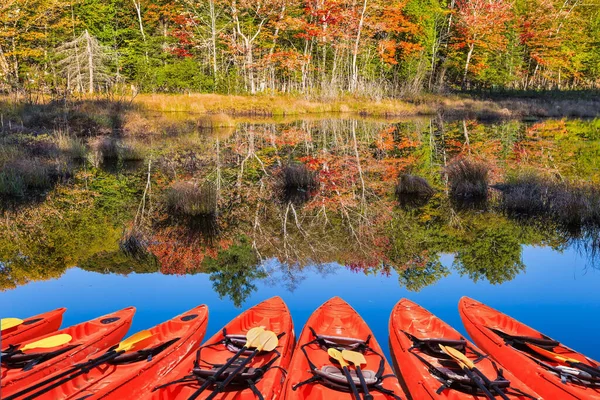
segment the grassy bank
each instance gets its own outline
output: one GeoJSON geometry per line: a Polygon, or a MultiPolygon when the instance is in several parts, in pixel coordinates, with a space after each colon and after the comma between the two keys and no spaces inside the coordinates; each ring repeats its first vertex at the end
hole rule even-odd
{"type": "Polygon", "coordinates": [[[398,117],[442,114],[449,117],[499,118],[550,117],[593,117],[600,114],[600,98],[589,96],[559,98],[555,96],[547,97],[519,97],[491,99],[457,96],[424,95],[406,99],[393,99],[375,100],[349,97],[332,100],[310,100],[299,97],[285,96],[233,96],[209,94],[169,95],[157,95],[145,94],[135,98],[133,103],[145,109],[166,112],[189,112],[207,114],[221,113],[233,116],[276,116],[333,113],[346,113],[377,117],[398,117]]]}
{"type": "Polygon", "coordinates": [[[448,119],[464,118],[486,120],[504,119],[582,117],[595,117],[600,115],[600,96],[536,96],[487,98],[462,95],[424,95],[401,99],[385,99],[377,101],[365,98],[344,97],[332,100],[307,99],[293,96],[243,96],[208,94],[141,94],[132,99],[109,100],[104,98],[86,98],[67,102],[42,100],[34,104],[8,97],[0,98],[1,131],[23,128],[43,129],[68,127],[85,135],[125,133],[134,134],[152,133],[155,124],[160,124],[162,132],[169,131],[170,126],[191,124],[199,128],[217,128],[232,127],[240,120],[271,118],[282,119],[298,117],[318,118],[324,114],[336,114],[350,117],[358,115],[373,118],[403,118],[419,116],[441,116],[448,119]]]}

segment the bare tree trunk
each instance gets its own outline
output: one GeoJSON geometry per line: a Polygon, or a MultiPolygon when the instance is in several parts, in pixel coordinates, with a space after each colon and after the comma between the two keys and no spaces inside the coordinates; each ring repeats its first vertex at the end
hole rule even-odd
{"type": "Polygon", "coordinates": [[[217,57],[216,38],[217,34],[216,25],[216,16],[215,9],[214,0],[209,0],[209,8],[211,37],[212,55],[212,60],[213,78],[216,85],[217,81],[217,57]]]}
{"type": "Polygon", "coordinates": [[[469,51],[468,52],[466,61],[465,66],[462,84],[462,88],[465,89],[466,87],[468,73],[468,69],[470,64],[471,59],[474,49],[474,43],[471,43],[469,47],[469,51]]]}
{"type": "Polygon", "coordinates": [[[144,42],[146,42],[146,36],[144,31],[142,18],[141,13],[141,1],[139,0],[133,0],[134,7],[135,7],[138,19],[140,32],[142,36],[144,42]]]}
{"type": "Polygon", "coordinates": [[[94,69],[93,54],[92,47],[91,38],[88,31],[86,29],[85,34],[85,35],[87,42],[88,61],[89,79],[89,86],[88,91],[91,95],[94,91],[94,69]]]}
{"type": "Polygon", "coordinates": [[[357,57],[359,48],[359,44],[366,10],[367,6],[367,0],[364,0],[361,15],[359,22],[358,29],[353,51],[352,62],[352,73],[350,85],[350,90],[355,91],[357,86],[358,76],[357,57]]]}

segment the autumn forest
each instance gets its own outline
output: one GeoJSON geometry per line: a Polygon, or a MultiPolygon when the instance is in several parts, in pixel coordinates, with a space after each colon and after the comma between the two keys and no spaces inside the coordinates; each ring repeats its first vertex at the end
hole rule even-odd
{"type": "Polygon", "coordinates": [[[410,94],[454,90],[549,90],[598,88],[600,81],[600,2],[596,0],[200,0],[4,0],[0,6],[0,90],[51,94],[104,92],[117,88],[131,92],[211,92],[228,94],[289,93],[315,94],[329,97],[350,93],[377,98],[410,94]]]}

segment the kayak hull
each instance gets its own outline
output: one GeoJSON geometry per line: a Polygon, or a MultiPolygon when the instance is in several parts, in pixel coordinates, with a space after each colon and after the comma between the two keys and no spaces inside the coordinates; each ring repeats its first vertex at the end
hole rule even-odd
{"type": "MultiPolygon", "coordinates": [[[[389,320],[390,346],[396,371],[401,377],[412,398],[416,400],[435,399],[462,400],[480,400],[484,397],[447,388],[439,393],[436,393],[443,383],[430,373],[428,366],[415,355],[415,352],[435,367],[444,367],[438,359],[415,349],[408,351],[413,346],[413,342],[404,332],[421,339],[442,338],[448,340],[466,340],[460,333],[455,330],[449,325],[421,306],[407,299],[401,299],[393,309],[389,320]]],[[[509,372],[504,370],[504,377],[510,381],[512,388],[516,388],[534,397],[541,397],[509,372]]],[[[497,376],[497,372],[489,359],[485,358],[476,363],[477,368],[493,381],[497,376]]],[[[517,394],[507,394],[508,399],[529,400],[531,398],[517,394]]],[[[467,345],[471,348],[480,353],[482,352],[471,343],[466,341],[467,345]]]]}
{"type": "MultiPolygon", "coordinates": [[[[364,340],[371,334],[369,345],[375,352],[383,355],[383,351],[366,323],[350,305],[338,297],[334,297],[319,307],[309,318],[298,340],[290,366],[284,390],[284,400],[292,400],[309,399],[313,400],[344,399],[354,399],[353,393],[336,390],[319,383],[312,383],[301,386],[294,390],[293,386],[312,377],[308,360],[301,349],[302,345],[311,342],[314,338],[311,328],[320,335],[354,338],[364,340]]],[[[317,368],[334,364],[329,358],[327,352],[315,344],[304,347],[308,355],[317,368]]],[[[398,396],[404,398],[404,394],[396,377],[385,378],[382,385],[386,389],[393,391],[398,396]]],[[[362,367],[363,370],[377,371],[381,358],[373,353],[366,354],[367,365],[362,367]]],[[[392,399],[392,397],[371,389],[370,393],[375,400],[392,399]]],[[[393,375],[393,370],[384,358],[384,370],[383,375],[393,375]]]]}
{"type": "MultiPolygon", "coordinates": [[[[282,355],[256,384],[256,388],[261,392],[265,400],[279,399],[281,388],[285,376],[282,370],[288,370],[294,343],[294,337],[293,324],[290,312],[281,298],[273,297],[243,312],[231,321],[203,345],[202,355],[203,367],[207,367],[205,362],[216,364],[223,364],[235,354],[220,343],[223,338],[223,328],[230,334],[238,334],[245,335],[248,330],[254,327],[262,326],[267,330],[273,331],[278,335],[284,334],[279,339],[277,350],[282,355]],[[203,348],[208,345],[216,346],[203,348]]],[[[138,397],[138,399],[170,400],[183,399],[188,399],[200,386],[197,381],[185,383],[173,384],[138,397]]],[[[191,374],[194,362],[196,358],[196,352],[192,352],[173,368],[171,372],[156,382],[156,386],[177,380],[191,374]]],[[[256,396],[250,388],[237,391],[233,390],[218,394],[214,399],[223,400],[255,400],[256,396]]],[[[249,365],[256,368],[264,365],[276,356],[274,352],[261,355],[257,355],[249,365]]],[[[197,399],[205,399],[213,392],[208,388],[197,399]]]]}
{"type": "Polygon", "coordinates": [[[105,363],[50,391],[38,398],[42,400],[65,399],[124,399],[128,398],[135,399],[150,391],[154,383],[169,372],[171,368],[175,365],[184,357],[195,350],[204,337],[208,320],[208,309],[204,304],[190,310],[174,318],[149,329],[151,337],[140,343],[141,347],[136,347],[131,353],[143,349],[149,349],[174,339],[179,339],[157,354],[149,361],[145,359],[130,363],[119,364],[105,363]]]}
{"type": "Polygon", "coordinates": [[[46,334],[57,331],[62,323],[63,315],[67,308],[59,308],[54,310],[27,318],[23,322],[23,323],[13,328],[3,331],[1,335],[1,340],[0,344],[2,349],[4,349],[11,345],[15,345],[20,343],[25,342],[46,334]]]}
{"type": "MultiPolygon", "coordinates": [[[[463,297],[459,303],[459,312],[464,325],[471,338],[482,348],[523,381],[527,382],[528,386],[547,399],[555,399],[568,400],[583,399],[600,400],[600,390],[580,386],[570,383],[563,384],[560,378],[540,366],[530,358],[506,344],[502,338],[488,328],[496,329],[514,336],[527,336],[537,338],[545,338],[540,332],[496,310],[468,297],[463,297]]],[[[567,347],[561,345],[555,348],[555,352],[567,357],[572,358],[598,366],[598,363],[567,347]]]]}
{"type": "MultiPolygon", "coordinates": [[[[74,345],[74,347],[51,359],[38,364],[28,371],[14,368],[7,368],[3,365],[1,369],[1,378],[2,385],[0,389],[2,398],[6,397],[19,391],[50,375],[60,371],[84,360],[88,357],[99,354],[101,350],[116,344],[123,338],[130,326],[135,311],[135,307],[129,307],[119,311],[51,333],[23,343],[25,344],[58,334],[71,334],[72,340],[68,343],[60,347],[44,350],[51,351],[74,345]]],[[[35,349],[30,352],[37,352],[35,349]]]]}

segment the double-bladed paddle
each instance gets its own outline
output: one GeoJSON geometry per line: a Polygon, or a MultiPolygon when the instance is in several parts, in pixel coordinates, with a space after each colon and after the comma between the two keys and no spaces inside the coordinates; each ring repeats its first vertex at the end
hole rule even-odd
{"type": "Polygon", "coordinates": [[[8,330],[8,329],[21,325],[24,321],[20,319],[16,318],[3,318],[1,319],[0,320],[0,331],[8,330]]]}
{"type": "MultiPolygon", "coordinates": [[[[35,398],[54,388],[59,386],[85,373],[95,367],[111,360],[123,353],[143,346],[146,340],[153,335],[149,330],[143,330],[129,337],[121,342],[114,348],[110,350],[101,356],[77,365],[57,375],[51,377],[26,388],[6,398],[5,400],[13,400],[37,389],[42,388],[42,389],[25,398],[26,400],[35,398]],[[51,383],[53,383],[49,386],[45,386],[51,383]]],[[[32,343],[23,347],[34,345],[32,343]]],[[[67,336],[71,337],[65,334],[61,334],[67,336]]]]}
{"type": "Polygon", "coordinates": [[[369,392],[369,390],[363,374],[361,369],[361,365],[366,365],[367,363],[365,356],[361,353],[353,351],[347,350],[343,350],[342,353],[343,358],[354,366],[358,377],[360,381],[362,389],[364,393],[364,400],[372,400],[373,396],[369,392]]]}
{"type": "MultiPolygon", "coordinates": [[[[453,358],[464,371],[467,375],[484,393],[489,399],[495,399],[495,397],[486,386],[490,386],[491,382],[480,370],[476,368],[474,362],[469,359],[468,357],[458,350],[452,347],[440,345],[439,346],[443,352],[453,358]],[[482,380],[487,385],[484,385],[481,381],[482,380]]],[[[504,400],[509,400],[505,393],[500,389],[492,385],[491,384],[492,389],[504,400]]]]}
{"type": "Polygon", "coordinates": [[[62,333],[64,334],[57,334],[28,343],[22,346],[18,345],[10,348],[11,350],[7,352],[3,352],[2,355],[5,356],[9,354],[13,354],[20,351],[21,352],[34,349],[45,349],[62,346],[63,345],[69,343],[72,339],[71,335],[62,333]]]}
{"type": "Polygon", "coordinates": [[[339,363],[345,375],[351,390],[356,400],[361,400],[358,391],[350,373],[348,368],[348,364],[340,351],[334,348],[328,348],[328,355],[339,363]]]}
{"type": "Polygon", "coordinates": [[[230,374],[222,383],[218,384],[216,389],[205,399],[207,400],[211,400],[219,394],[246,366],[259,352],[264,351],[271,352],[278,346],[278,337],[273,331],[263,331],[253,342],[250,347],[254,347],[254,351],[230,374]]]}
{"type": "Polygon", "coordinates": [[[600,378],[600,369],[594,367],[586,364],[578,360],[555,353],[533,344],[526,343],[527,346],[537,353],[542,355],[548,358],[567,365],[581,370],[591,375],[596,378],[600,378]]]}
{"type": "Polygon", "coordinates": [[[244,352],[250,348],[254,347],[255,342],[260,335],[265,332],[265,328],[261,326],[249,329],[246,335],[246,344],[232,357],[213,375],[212,379],[207,379],[200,388],[189,397],[190,400],[196,399],[199,395],[222,375],[244,352]]]}

